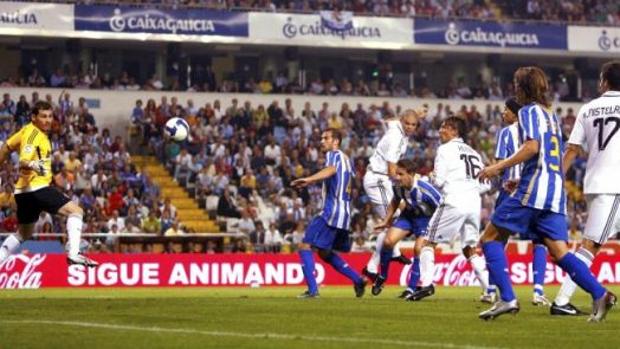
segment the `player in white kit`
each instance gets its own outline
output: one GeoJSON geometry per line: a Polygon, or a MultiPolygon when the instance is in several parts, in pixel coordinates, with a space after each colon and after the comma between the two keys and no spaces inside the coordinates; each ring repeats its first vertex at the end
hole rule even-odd
{"type": "Polygon", "coordinates": [[[439,130],[440,139],[443,144],[437,149],[432,179],[434,186],[441,191],[443,199],[440,205],[435,211],[428,225],[428,239],[420,253],[420,285],[408,300],[416,301],[434,294],[433,278],[434,274],[434,248],[438,242],[448,242],[459,235],[463,253],[468,260],[484,292],[488,289],[488,275],[484,259],[476,253],[480,229],[481,193],[490,189],[490,185],[482,185],[476,178],[479,172],[484,166],[481,156],[463,141],[466,131],[465,121],[457,117],[448,117],[442,124],[439,130]]]}
{"type": "MultiPolygon", "coordinates": [[[[414,134],[418,126],[419,118],[423,112],[411,110],[405,110],[398,120],[392,121],[386,126],[387,130],[376,146],[373,154],[370,158],[363,180],[364,189],[372,204],[374,210],[381,219],[385,219],[388,206],[393,198],[392,181],[396,176],[397,163],[404,155],[406,151],[409,137],[414,134]]],[[[378,272],[381,250],[386,231],[382,231],[377,235],[376,249],[362,273],[374,281],[378,272]]],[[[411,262],[400,255],[400,250],[397,245],[393,250],[393,257],[398,259],[402,262],[411,262]]]]}
{"type": "MultiPolygon", "coordinates": [[[[562,162],[566,165],[563,169],[564,175],[574,161],[575,157],[584,150],[588,150],[588,157],[584,183],[584,192],[586,196],[588,207],[588,217],[581,246],[575,255],[590,268],[594,258],[610,236],[620,231],[620,215],[618,211],[620,204],[620,182],[616,177],[620,171],[620,135],[616,135],[620,129],[620,60],[604,64],[601,71],[599,86],[601,96],[582,106],[569,139],[567,148],[562,162]]],[[[550,310],[551,315],[579,315],[583,313],[570,303],[570,299],[578,286],[568,277],[562,285],[558,294],[550,310]]]]}

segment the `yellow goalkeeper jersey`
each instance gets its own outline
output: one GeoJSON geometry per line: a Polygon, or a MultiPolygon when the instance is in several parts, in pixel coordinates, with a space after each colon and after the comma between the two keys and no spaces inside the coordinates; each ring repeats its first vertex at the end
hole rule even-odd
{"type": "Polygon", "coordinates": [[[45,175],[41,176],[34,170],[20,168],[20,174],[15,186],[15,193],[31,192],[49,186],[52,180],[51,162],[52,148],[50,141],[46,133],[41,130],[32,123],[28,123],[10,137],[6,143],[10,151],[19,151],[19,158],[20,162],[25,161],[44,160],[45,175]]]}

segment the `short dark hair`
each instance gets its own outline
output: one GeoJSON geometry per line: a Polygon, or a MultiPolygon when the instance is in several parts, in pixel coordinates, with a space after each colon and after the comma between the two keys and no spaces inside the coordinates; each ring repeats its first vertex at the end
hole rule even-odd
{"type": "Polygon", "coordinates": [[[338,140],[338,141],[340,145],[342,141],[342,133],[338,130],[334,128],[328,128],[323,131],[324,132],[328,132],[331,134],[332,138],[334,138],[338,140]]]}
{"type": "Polygon", "coordinates": [[[617,61],[611,61],[604,64],[601,69],[601,74],[603,81],[606,81],[610,89],[616,91],[620,91],[620,61],[616,60],[617,61]]]}
{"type": "Polygon", "coordinates": [[[459,137],[464,139],[467,134],[467,129],[465,120],[459,117],[455,116],[451,116],[451,117],[446,118],[443,122],[444,125],[452,128],[456,130],[459,137]]]}
{"type": "Polygon", "coordinates": [[[53,109],[51,104],[49,102],[45,101],[37,101],[32,109],[32,114],[33,116],[37,116],[41,110],[51,110],[53,109]]]}
{"type": "Polygon", "coordinates": [[[404,169],[409,173],[415,173],[417,169],[417,166],[416,162],[412,159],[402,159],[397,162],[397,167],[403,168],[404,169]]]}
{"type": "Polygon", "coordinates": [[[507,100],[506,99],[505,105],[513,114],[518,115],[518,113],[522,106],[517,102],[515,98],[511,98],[507,100]]]}

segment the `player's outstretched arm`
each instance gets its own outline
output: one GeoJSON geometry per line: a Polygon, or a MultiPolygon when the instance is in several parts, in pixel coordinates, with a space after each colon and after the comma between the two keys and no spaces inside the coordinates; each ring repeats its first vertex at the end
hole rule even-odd
{"type": "Polygon", "coordinates": [[[329,166],[316,173],[311,176],[295,180],[290,184],[294,188],[302,188],[316,182],[322,181],[336,174],[337,170],[335,166],[329,166]]]}
{"type": "Polygon", "coordinates": [[[574,144],[568,143],[566,151],[563,156],[563,163],[562,161],[563,166],[562,170],[563,176],[566,176],[566,173],[571,166],[574,161],[574,160],[582,151],[582,147],[576,144],[574,144]]]}
{"type": "Polygon", "coordinates": [[[539,149],[539,142],[535,140],[527,140],[521,147],[517,152],[510,157],[495,164],[485,167],[480,173],[478,177],[481,181],[482,180],[490,179],[499,175],[502,171],[506,169],[517,165],[526,161],[530,159],[538,153],[539,149]]]}

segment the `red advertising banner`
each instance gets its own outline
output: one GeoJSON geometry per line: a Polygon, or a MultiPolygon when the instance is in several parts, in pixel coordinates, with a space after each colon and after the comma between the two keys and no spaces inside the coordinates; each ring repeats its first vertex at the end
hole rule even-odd
{"type": "MultiPolygon", "coordinates": [[[[217,254],[213,255],[199,254],[101,254],[92,256],[102,265],[90,269],[80,266],[67,266],[64,254],[21,254],[10,258],[0,265],[0,288],[89,287],[133,287],[232,286],[287,286],[305,284],[297,255],[269,254],[217,254]]],[[[446,286],[476,286],[477,282],[474,274],[463,255],[437,255],[434,284],[446,286]]],[[[600,281],[607,284],[620,284],[620,257],[613,255],[599,255],[591,269],[600,281]]],[[[531,284],[533,276],[531,269],[532,260],[531,255],[511,255],[508,260],[512,281],[515,285],[531,284]]],[[[318,283],[328,285],[349,285],[350,281],[320,260],[317,255],[316,274],[318,283]]],[[[405,285],[409,274],[409,267],[392,262],[388,284],[405,285]]],[[[562,282],[566,276],[558,266],[548,262],[545,279],[546,284],[556,284],[562,282]]],[[[369,258],[370,254],[345,254],[344,259],[356,270],[362,270],[369,258]]]]}

